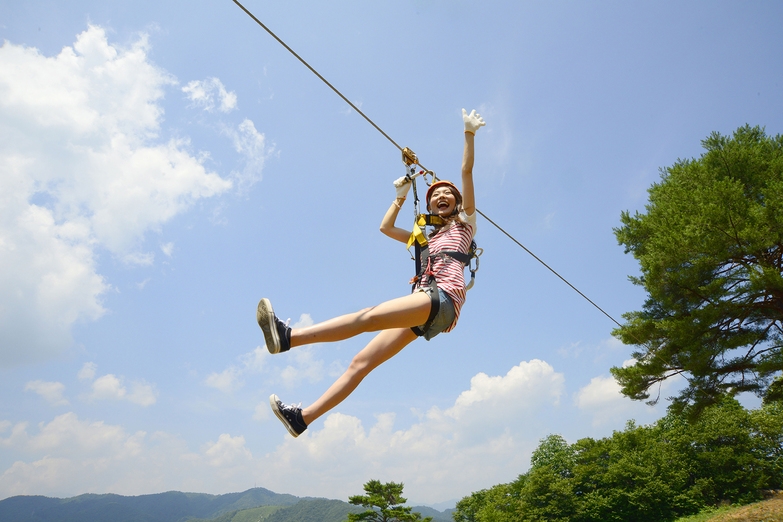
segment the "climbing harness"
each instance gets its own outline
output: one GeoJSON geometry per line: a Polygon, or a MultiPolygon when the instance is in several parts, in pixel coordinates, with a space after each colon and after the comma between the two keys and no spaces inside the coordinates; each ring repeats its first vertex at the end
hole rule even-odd
{"type": "Polygon", "coordinates": [[[427,199],[435,186],[440,185],[454,186],[451,182],[439,180],[433,171],[423,170],[416,172],[418,160],[415,154],[407,147],[401,152],[406,171],[405,179],[412,184],[414,220],[413,228],[406,247],[409,251],[412,246],[414,250],[412,255],[415,265],[415,275],[410,281],[413,293],[421,280],[426,274],[428,281],[428,294],[431,300],[431,307],[427,321],[420,327],[411,328],[417,335],[422,336],[430,327],[437,316],[440,308],[440,297],[435,274],[430,269],[435,259],[451,258],[459,262],[470,270],[471,278],[465,289],[469,290],[473,287],[475,280],[475,275],[479,267],[479,256],[483,253],[483,249],[479,248],[473,239],[467,253],[458,251],[441,251],[435,254],[430,254],[428,237],[426,231],[426,226],[442,226],[446,224],[446,220],[437,215],[430,213],[420,213],[420,204],[416,182],[416,177],[422,177],[425,183],[430,187],[427,193],[427,199]],[[431,176],[431,182],[427,183],[427,176],[431,176]]]}

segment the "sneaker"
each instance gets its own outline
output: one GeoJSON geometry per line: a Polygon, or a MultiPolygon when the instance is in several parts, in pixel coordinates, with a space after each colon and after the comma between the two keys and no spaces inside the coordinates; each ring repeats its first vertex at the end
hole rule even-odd
{"type": "Polygon", "coordinates": [[[288,405],[281,402],[277,395],[274,394],[270,396],[270,405],[273,411],[293,437],[297,437],[308,428],[304,421],[302,415],[302,410],[300,406],[288,405]]]}
{"type": "Polygon", "coordinates": [[[275,316],[271,303],[268,299],[262,298],[259,303],[257,309],[257,321],[263,332],[267,349],[271,354],[275,354],[290,350],[290,342],[291,328],[275,316]]]}

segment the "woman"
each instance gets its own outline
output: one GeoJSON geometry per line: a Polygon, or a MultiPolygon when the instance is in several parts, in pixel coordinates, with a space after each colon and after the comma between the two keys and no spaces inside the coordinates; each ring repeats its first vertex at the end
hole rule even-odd
{"type": "MultiPolygon", "coordinates": [[[[465,296],[464,265],[452,256],[438,253],[453,251],[467,253],[476,230],[475,202],[472,170],[474,163],[474,136],[478,128],[486,124],[474,109],[469,115],[463,108],[462,112],[465,129],[462,168],[462,193],[449,181],[437,181],[430,186],[426,198],[428,211],[441,218],[442,222],[429,238],[429,255],[425,269],[412,294],[385,302],[377,306],[334,318],[308,327],[292,329],[277,318],[269,300],[265,298],[260,301],[257,310],[257,321],[263,332],[268,350],[274,354],[307,344],[339,341],[367,332],[380,332],[353,359],[348,368],[316,402],[304,408],[285,404],[274,394],[269,398],[272,410],[295,438],[315,420],[344,400],[373,369],[395,355],[419,336],[430,339],[439,333],[451,331],[456,325],[465,296]],[[436,309],[435,317],[429,314],[436,309]],[[433,291],[438,295],[431,298],[433,291]]],[[[390,237],[406,244],[412,232],[395,226],[396,220],[411,184],[405,177],[395,181],[397,196],[383,217],[380,230],[390,237]]]]}

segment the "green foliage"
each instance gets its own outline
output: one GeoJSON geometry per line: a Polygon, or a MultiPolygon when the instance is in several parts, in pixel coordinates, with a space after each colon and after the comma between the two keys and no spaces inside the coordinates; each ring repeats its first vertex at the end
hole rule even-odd
{"type": "Polygon", "coordinates": [[[542,440],[532,456],[530,470],[513,482],[477,492],[459,501],[453,518],[457,522],[565,521],[572,522],[664,522],[726,502],[745,503],[761,498],[761,490],[783,488],[783,404],[777,402],[753,411],[746,410],[733,399],[726,398],[707,408],[696,422],[690,422],[686,416],[674,409],[652,426],[638,426],[630,422],[623,431],[599,440],[584,438],[570,445],[559,435],[552,435],[542,440]]]}
{"type": "Polygon", "coordinates": [[[235,512],[233,516],[229,520],[232,522],[252,522],[265,521],[269,519],[270,515],[282,509],[282,506],[263,506],[259,507],[256,507],[235,512]]]}
{"type": "Polygon", "coordinates": [[[520,511],[519,494],[526,477],[522,477],[511,484],[501,484],[489,489],[476,492],[458,502],[453,516],[454,522],[513,522],[519,520],[518,515],[520,511]]]}
{"type": "Polygon", "coordinates": [[[379,522],[399,522],[418,521],[431,522],[431,516],[423,519],[419,513],[412,513],[412,507],[401,506],[408,500],[402,497],[403,484],[391,482],[384,484],[377,480],[371,480],[364,485],[364,489],[367,495],[357,495],[349,498],[349,504],[362,506],[369,509],[361,513],[348,515],[348,522],[366,521],[379,522]]]}
{"type": "Polygon", "coordinates": [[[702,142],[706,151],[698,160],[681,160],[662,171],[662,180],[651,187],[645,214],[622,212],[622,226],[614,231],[619,242],[639,261],[642,276],[630,280],[646,289],[648,296],[642,310],[624,314],[627,323],[612,333],[625,343],[636,346],[634,366],[611,369],[626,395],[635,399],[650,399],[649,388],[676,374],[688,375],[689,384],[674,401],[675,408],[699,410],[725,396],[745,392],[783,397],[783,383],[770,388],[770,383],[783,368],[783,136],[768,137],[761,128],[744,126],[729,137],[714,133],[702,142]]]}
{"type": "Polygon", "coordinates": [[[338,500],[318,499],[302,500],[293,506],[278,510],[266,519],[261,519],[265,522],[315,522],[338,521],[345,521],[347,516],[357,508],[338,500]]]}

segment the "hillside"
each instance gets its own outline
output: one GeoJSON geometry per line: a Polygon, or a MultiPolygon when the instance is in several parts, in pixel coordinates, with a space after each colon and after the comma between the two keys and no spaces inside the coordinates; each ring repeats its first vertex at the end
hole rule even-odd
{"type": "Polygon", "coordinates": [[[722,508],[711,514],[705,513],[677,520],[676,522],[783,522],[783,492],[775,492],[766,500],[743,506],[722,508]]]}
{"type": "MultiPolygon", "coordinates": [[[[165,522],[343,522],[349,512],[358,512],[360,508],[338,500],[303,498],[285,494],[278,494],[262,488],[255,488],[244,492],[220,495],[174,492],[138,496],[104,495],[87,494],[65,499],[52,498],[40,496],[17,496],[0,501],[0,521],[27,522],[165,522]]],[[[433,516],[435,522],[451,522],[451,515],[425,507],[418,507],[413,509],[426,516],[433,516]]]]}

